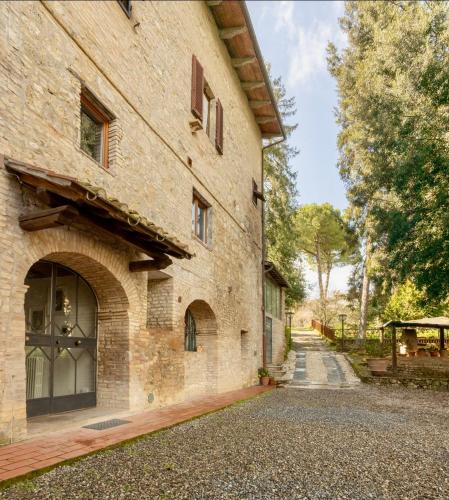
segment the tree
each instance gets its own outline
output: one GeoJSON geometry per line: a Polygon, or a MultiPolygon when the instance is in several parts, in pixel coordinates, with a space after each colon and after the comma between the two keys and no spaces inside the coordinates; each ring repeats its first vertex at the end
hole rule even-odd
{"type": "Polygon", "coordinates": [[[322,323],[327,324],[327,302],[331,271],[336,267],[352,263],[356,260],[358,251],[357,238],[338,210],[328,203],[322,204],[309,204],[299,207],[296,214],[296,226],[298,250],[305,256],[311,266],[316,269],[319,289],[320,303],[320,319],[322,323]]]}
{"type": "Polygon", "coordinates": [[[396,2],[347,2],[341,25],[348,37],[348,47],[339,55],[334,46],[329,47],[329,69],[337,81],[339,94],[338,122],[341,128],[338,141],[340,152],[339,165],[340,173],[346,184],[351,205],[369,213],[373,223],[373,260],[381,259],[384,265],[376,268],[383,287],[395,287],[410,278],[429,301],[442,301],[449,294],[449,197],[449,135],[449,6],[448,2],[396,2]]]}
{"type": "MultiPolygon", "coordinates": [[[[265,219],[265,231],[267,251],[267,257],[280,269],[290,285],[286,295],[287,306],[291,307],[303,300],[305,296],[305,282],[301,267],[301,263],[298,259],[294,227],[294,217],[297,206],[296,174],[292,169],[290,162],[299,152],[286,141],[264,150],[264,169],[265,219]]],[[[283,84],[279,77],[272,82],[281,115],[284,121],[296,115],[295,97],[288,98],[283,84]]],[[[287,139],[296,128],[298,124],[288,125],[284,123],[287,139]]]]}
{"type": "Polygon", "coordinates": [[[437,316],[443,313],[445,307],[433,307],[425,304],[425,294],[420,290],[408,279],[406,282],[396,287],[387,304],[384,311],[383,316],[384,321],[393,320],[408,320],[419,319],[425,317],[437,316]]]}

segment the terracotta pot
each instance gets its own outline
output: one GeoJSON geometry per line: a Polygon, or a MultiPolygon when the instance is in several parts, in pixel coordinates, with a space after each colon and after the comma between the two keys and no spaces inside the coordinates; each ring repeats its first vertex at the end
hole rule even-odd
{"type": "Polygon", "coordinates": [[[433,357],[439,357],[440,355],[441,354],[437,351],[430,351],[430,356],[433,357]]]}
{"type": "Polygon", "coordinates": [[[390,360],[387,358],[371,358],[367,359],[368,368],[369,368],[373,375],[382,376],[380,375],[385,375],[387,372],[388,365],[390,364],[390,360]]]}
{"type": "Polygon", "coordinates": [[[407,353],[407,356],[410,357],[414,357],[416,356],[416,352],[415,351],[411,351],[407,353]]]}
{"type": "Polygon", "coordinates": [[[429,355],[429,354],[424,348],[420,348],[419,350],[418,348],[417,356],[420,357],[428,357],[429,355]]]}
{"type": "Polygon", "coordinates": [[[440,357],[448,357],[448,351],[446,349],[438,351],[440,352],[440,357]]]}
{"type": "Polygon", "coordinates": [[[276,385],[276,382],[274,378],[270,377],[269,380],[269,385],[276,385]]]}
{"type": "Polygon", "coordinates": [[[261,377],[260,379],[261,385],[266,386],[268,386],[270,381],[270,377],[266,376],[267,377],[261,377]]]}

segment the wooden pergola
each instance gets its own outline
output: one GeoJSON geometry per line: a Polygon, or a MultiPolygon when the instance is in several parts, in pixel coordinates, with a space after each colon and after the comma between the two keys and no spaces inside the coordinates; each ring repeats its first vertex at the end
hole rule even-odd
{"type": "Polygon", "coordinates": [[[397,338],[396,333],[396,328],[418,328],[437,329],[439,332],[439,338],[440,350],[444,350],[445,346],[445,329],[449,329],[449,317],[435,317],[433,318],[427,318],[405,321],[399,320],[386,322],[382,327],[382,331],[386,328],[392,328],[392,364],[393,372],[397,371],[397,361],[396,342],[397,338]]]}

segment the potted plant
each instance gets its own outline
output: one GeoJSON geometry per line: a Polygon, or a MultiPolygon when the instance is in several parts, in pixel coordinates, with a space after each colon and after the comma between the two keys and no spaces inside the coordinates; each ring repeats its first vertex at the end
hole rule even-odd
{"type": "Polygon", "coordinates": [[[425,357],[429,356],[429,354],[425,348],[421,347],[419,349],[418,347],[417,356],[420,357],[425,357]]]}
{"type": "Polygon", "coordinates": [[[439,355],[439,351],[438,347],[435,343],[431,343],[427,346],[427,350],[429,351],[431,357],[438,357],[439,355]]]}
{"type": "Polygon", "coordinates": [[[387,373],[387,369],[390,362],[390,358],[368,358],[367,361],[368,367],[371,371],[373,375],[379,376],[386,375],[387,373]]]}
{"type": "Polygon", "coordinates": [[[268,385],[269,385],[270,378],[269,375],[268,370],[264,368],[259,368],[258,373],[261,385],[267,386],[268,385]]]}
{"type": "Polygon", "coordinates": [[[448,353],[447,349],[442,349],[438,352],[440,353],[440,357],[448,357],[448,353]]]}

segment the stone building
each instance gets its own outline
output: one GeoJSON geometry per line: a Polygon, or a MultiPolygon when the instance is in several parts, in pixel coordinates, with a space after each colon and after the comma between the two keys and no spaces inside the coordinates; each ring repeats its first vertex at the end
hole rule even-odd
{"type": "Polygon", "coordinates": [[[0,251],[0,444],[22,439],[27,434],[27,417],[95,406],[134,411],[155,408],[204,394],[230,390],[257,383],[257,368],[263,364],[261,153],[262,139],[283,136],[281,120],[244,2],[137,2],[115,1],[5,1],[0,3],[0,251]]]}
{"type": "Polygon", "coordinates": [[[265,359],[267,365],[276,366],[282,365],[284,361],[286,343],[285,330],[286,322],[285,293],[287,288],[289,288],[289,284],[273,263],[269,261],[265,261],[265,338],[265,348],[266,352],[265,359]]]}

